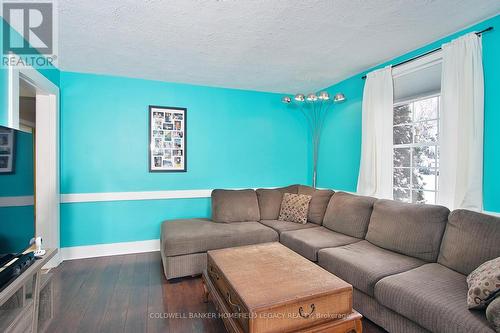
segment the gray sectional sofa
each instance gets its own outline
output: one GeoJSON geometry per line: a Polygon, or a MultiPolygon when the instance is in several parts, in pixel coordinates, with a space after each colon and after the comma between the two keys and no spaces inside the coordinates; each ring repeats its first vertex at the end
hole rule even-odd
{"type": "Polygon", "coordinates": [[[486,318],[484,310],[469,310],[466,303],[467,291],[466,276],[484,262],[500,256],[500,218],[465,210],[450,211],[443,206],[410,204],[325,190],[316,190],[306,186],[295,185],[284,188],[235,191],[215,190],[212,195],[212,219],[193,219],[166,221],[161,226],[161,255],[166,279],[201,274],[206,265],[206,251],[215,249],[277,241],[281,243],[353,285],[353,307],[366,317],[390,332],[436,332],[457,333],[482,332],[495,333],[486,318]],[[311,194],[307,224],[277,221],[283,193],[311,194]]]}

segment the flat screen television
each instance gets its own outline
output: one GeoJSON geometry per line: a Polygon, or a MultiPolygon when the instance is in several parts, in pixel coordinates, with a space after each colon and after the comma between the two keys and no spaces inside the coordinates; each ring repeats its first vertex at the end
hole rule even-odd
{"type": "Polygon", "coordinates": [[[0,269],[14,257],[25,251],[30,245],[30,240],[35,236],[35,205],[34,195],[35,191],[34,170],[34,137],[31,133],[0,126],[0,269]]]}

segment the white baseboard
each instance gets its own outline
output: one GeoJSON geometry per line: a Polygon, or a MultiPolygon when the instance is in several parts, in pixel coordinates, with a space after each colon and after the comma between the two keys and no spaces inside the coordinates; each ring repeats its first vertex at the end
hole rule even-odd
{"type": "Polygon", "coordinates": [[[159,251],[160,249],[160,240],[147,240],[145,241],[141,241],[127,242],[104,244],[84,246],[69,247],[61,248],[61,256],[63,261],[68,260],[88,258],[98,257],[119,255],[139,253],[159,251]]]}

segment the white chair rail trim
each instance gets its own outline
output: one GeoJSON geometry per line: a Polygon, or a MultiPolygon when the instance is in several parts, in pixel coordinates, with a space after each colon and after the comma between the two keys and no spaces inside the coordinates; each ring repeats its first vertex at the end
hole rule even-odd
{"type": "MultiPolygon", "coordinates": [[[[74,203],[91,202],[114,201],[154,200],[177,199],[202,198],[210,198],[213,189],[191,189],[189,190],[177,190],[155,191],[120,192],[89,193],[61,194],[61,203],[74,203]]],[[[235,190],[239,190],[244,188],[225,188],[223,189],[235,190]]],[[[270,189],[275,187],[259,187],[270,189]]]]}
{"type": "Polygon", "coordinates": [[[123,201],[146,200],[182,199],[191,198],[206,198],[211,196],[212,189],[203,189],[201,190],[180,190],[158,191],[123,192],[88,193],[64,194],[61,195],[61,203],[97,202],[108,201],[123,201]]]}
{"type": "Polygon", "coordinates": [[[0,197],[0,208],[3,207],[14,207],[33,206],[34,204],[34,196],[12,196],[8,197],[0,197]]]}

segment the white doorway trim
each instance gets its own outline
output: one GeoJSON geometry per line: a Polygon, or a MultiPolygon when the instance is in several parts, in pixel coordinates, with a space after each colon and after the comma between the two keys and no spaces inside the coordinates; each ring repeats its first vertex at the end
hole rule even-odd
{"type": "MultiPolygon", "coordinates": [[[[34,68],[10,68],[9,73],[9,127],[19,128],[19,80],[23,79],[36,88],[36,215],[36,236],[42,236],[44,247],[60,249],[60,197],[59,172],[59,88],[34,68]]],[[[59,253],[44,267],[55,267],[61,263],[61,257],[59,253]]]]}

